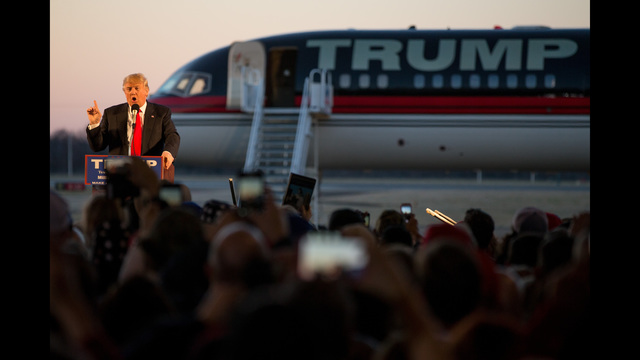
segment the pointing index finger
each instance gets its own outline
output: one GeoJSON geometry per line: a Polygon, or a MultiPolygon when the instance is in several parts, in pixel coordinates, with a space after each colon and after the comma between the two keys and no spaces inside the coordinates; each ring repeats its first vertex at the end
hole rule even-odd
{"type": "Polygon", "coordinates": [[[94,101],[94,106],[97,110],[98,108],[97,103],[95,99],[94,101]]]}

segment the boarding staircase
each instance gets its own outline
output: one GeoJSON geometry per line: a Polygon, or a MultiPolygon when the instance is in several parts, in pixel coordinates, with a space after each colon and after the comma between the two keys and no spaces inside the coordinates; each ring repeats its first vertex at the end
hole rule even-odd
{"type": "Polygon", "coordinates": [[[267,185],[272,189],[276,202],[280,203],[285,194],[290,172],[307,176],[315,176],[317,172],[317,159],[314,163],[313,174],[308,174],[307,160],[310,144],[313,137],[313,125],[320,118],[330,115],[333,102],[333,91],[330,74],[327,70],[313,69],[305,80],[300,108],[264,108],[264,80],[257,69],[243,69],[242,110],[253,114],[252,124],[243,171],[248,172],[260,170],[264,173],[267,185]]]}

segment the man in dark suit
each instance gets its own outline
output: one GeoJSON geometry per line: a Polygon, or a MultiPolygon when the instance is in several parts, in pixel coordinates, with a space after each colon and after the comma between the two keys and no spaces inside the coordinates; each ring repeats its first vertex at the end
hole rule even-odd
{"type": "Polygon", "coordinates": [[[123,81],[123,89],[127,102],[104,109],[104,117],[100,112],[96,101],[94,99],[94,106],[87,109],[89,124],[86,130],[88,143],[93,151],[101,151],[108,147],[110,155],[121,155],[162,156],[165,169],[169,169],[177,155],[180,143],[180,137],[171,118],[171,110],[167,107],[157,104],[150,103],[146,101],[149,94],[148,82],[144,74],[129,74],[123,81]],[[141,125],[142,132],[139,143],[141,147],[139,155],[131,144],[136,138],[134,124],[141,125]],[[139,105],[139,121],[136,121],[136,112],[131,110],[134,105],[139,105]]]}

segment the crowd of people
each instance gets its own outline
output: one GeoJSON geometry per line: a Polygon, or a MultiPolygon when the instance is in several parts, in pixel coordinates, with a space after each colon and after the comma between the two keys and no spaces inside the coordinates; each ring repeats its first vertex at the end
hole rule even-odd
{"type": "Polygon", "coordinates": [[[145,163],[134,158],[127,168],[127,179],[138,191],[133,195],[119,197],[110,192],[94,194],[86,205],[81,219],[72,219],[66,201],[52,189],[50,195],[50,349],[51,359],[334,359],[354,360],[437,359],[567,359],[587,357],[589,353],[589,300],[590,216],[587,211],[562,218],[528,205],[514,213],[511,234],[496,238],[492,216],[481,209],[470,208],[458,224],[432,224],[421,234],[415,217],[388,209],[367,227],[361,212],[347,207],[333,212],[326,227],[313,224],[294,207],[276,205],[268,188],[263,210],[239,212],[235,206],[213,199],[200,206],[190,201],[188,188],[183,187],[183,203],[171,206],[157,196],[163,185],[145,163]],[[301,244],[318,231],[360,244],[365,265],[355,271],[337,266],[330,272],[318,271],[312,278],[300,276],[301,244]]]}

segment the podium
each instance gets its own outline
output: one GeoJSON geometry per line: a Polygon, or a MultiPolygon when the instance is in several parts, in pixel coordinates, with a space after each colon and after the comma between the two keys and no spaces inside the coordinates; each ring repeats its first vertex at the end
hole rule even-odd
{"type": "MultiPolygon", "coordinates": [[[[107,176],[104,164],[105,160],[126,158],[129,156],[99,155],[85,155],[85,185],[103,186],[107,184],[107,176]]],[[[162,156],[140,156],[138,157],[145,161],[150,168],[155,172],[159,179],[168,181],[174,183],[175,168],[173,164],[166,170],[162,165],[162,156]]]]}

